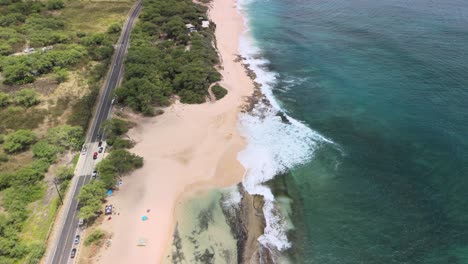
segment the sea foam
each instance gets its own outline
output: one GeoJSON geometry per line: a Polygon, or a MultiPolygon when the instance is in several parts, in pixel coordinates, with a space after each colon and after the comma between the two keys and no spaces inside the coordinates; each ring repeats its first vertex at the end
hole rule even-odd
{"type": "MultiPolygon", "coordinates": [[[[243,181],[246,191],[253,195],[263,195],[265,203],[263,209],[266,225],[263,235],[258,238],[259,242],[268,249],[284,250],[292,246],[287,238],[286,227],[284,220],[275,207],[275,201],[273,193],[264,183],[294,167],[309,161],[313,156],[315,150],[322,144],[332,142],[311,129],[302,123],[289,116],[282,110],[280,105],[273,95],[272,89],[275,85],[278,74],[267,69],[269,61],[262,57],[262,53],[249,34],[245,34],[240,40],[240,52],[243,58],[243,63],[248,65],[249,69],[255,72],[255,82],[260,84],[260,88],[268,103],[261,101],[248,113],[242,113],[240,117],[240,131],[247,140],[247,147],[239,153],[238,158],[247,171],[243,181]]],[[[241,4],[237,6],[242,13],[245,7],[241,4]]]]}

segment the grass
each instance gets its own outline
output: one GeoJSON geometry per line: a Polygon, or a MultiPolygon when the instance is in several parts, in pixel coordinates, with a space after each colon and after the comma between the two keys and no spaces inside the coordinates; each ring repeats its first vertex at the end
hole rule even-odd
{"type": "Polygon", "coordinates": [[[24,258],[24,263],[39,263],[36,261],[41,259],[45,251],[45,243],[49,235],[53,225],[60,203],[58,196],[57,196],[48,204],[44,204],[43,200],[37,201],[28,206],[34,208],[32,209],[33,213],[29,217],[24,224],[23,232],[20,236],[22,241],[26,242],[29,246],[34,248],[29,255],[24,258]]]}
{"type": "Polygon", "coordinates": [[[85,2],[71,1],[67,2],[66,7],[61,13],[61,15],[68,20],[72,30],[82,32],[105,32],[111,23],[119,23],[123,24],[130,9],[134,2],[135,1],[121,0],[123,1],[101,2],[85,2]]]}
{"type": "Polygon", "coordinates": [[[33,243],[35,242],[44,243],[47,238],[52,225],[58,210],[60,203],[59,197],[57,196],[49,203],[44,204],[44,200],[40,200],[33,203],[28,206],[31,207],[31,214],[24,224],[24,231],[21,235],[21,238],[28,243],[33,243]]]}
{"type": "Polygon", "coordinates": [[[16,106],[11,106],[9,107],[0,109],[0,133],[4,133],[7,131],[16,130],[21,128],[28,129],[34,129],[38,127],[44,120],[48,111],[44,109],[39,109],[36,107],[31,108],[27,108],[16,106]]]}

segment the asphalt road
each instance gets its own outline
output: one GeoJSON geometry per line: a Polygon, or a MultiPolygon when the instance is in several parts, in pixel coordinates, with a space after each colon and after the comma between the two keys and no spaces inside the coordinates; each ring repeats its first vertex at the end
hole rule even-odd
{"type": "Polygon", "coordinates": [[[123,61],[128,47],[130,34],[135,20],[141,11],[142,1],[138,0],[131,12],[123,29],[117,45],[113,59],[110,66],[111,68],[106,80],[101,96],[100,96],[92,124],[87,134],[86,143],[88,149],[86,154],[81,156],[75,172],[75,177],[70,187],[71,193],[67,195],[64,207],[64,212],[62,221],[59,227],[60,232],[58,236],[51,247],[51,252],[46,259],[46,263],[59,264],[73,263],[74,259],[70,258],[71,250],[74,246],[73,242],[76,235],[82,231],[78,228],[78,204],[77,197],[81,187],[90,181],[92,172],[96,163],[102,159],[102,154],[99,154],[98,160],[93,160],[92,153],[98,150],[97,141],[99,141],[98,134],[102,135],[101,126],[104,121],[108,118],[112,105],[112,92],[120,82],[121,75],[123,67],[123,61]]]}

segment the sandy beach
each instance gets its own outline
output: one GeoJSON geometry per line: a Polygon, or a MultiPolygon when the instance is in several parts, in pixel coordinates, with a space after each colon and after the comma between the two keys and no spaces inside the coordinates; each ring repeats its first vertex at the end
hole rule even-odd
{"type": "Polygon", "coordinates": [[[220,101],[206,103],[199,105],[185,105],[177,102],[166,109],[163,115],[150,118],[140,118],[136,120],[137,126],[130,131],[129,136],[138,143],[131,151],[143,157],[145,163],[143,168],[124,178],[122,187],[107,202],[114,205],[117,214],[109,221],[104,221],[100,227],[112,235],[110,246],[102,250],[94,259],[93,263],[160,263],[166,255],[175,227],[175,213],[184,198],[198,192],[212,188],[233,186],[241,181],[245,171],[237,159],[237,153],[245,147],[245,142],[237,130],[237,122],[241,107],[253,91],[253,84],[241,63],[237,61],[239,39],[244,30],[243,19],[236,9],[234,0],[213,0],[209,14],[210,19],[216,23],[216,33],[217,45],[221,58],[223,80],[219,83],[229,91],[228,95],[220,101]],[[139,239],[146,239],[147,246],[136,246],[139,239]],[[149,217],[148,221],[140,220],[143,215],[149,217]]]}

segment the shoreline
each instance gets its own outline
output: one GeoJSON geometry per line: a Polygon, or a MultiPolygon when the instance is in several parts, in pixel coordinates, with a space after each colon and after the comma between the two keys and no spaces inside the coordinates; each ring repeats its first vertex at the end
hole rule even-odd
{"type": "Polygon", "coordinates": [[[116,213],[110,221],[104,221],[99,227],[111,235],[110,245],[92,258],[94,263],[124,263],[136,261],[143,263],[150,260],[162,262],[170,248],[174,229],[176,225],[176,213],[187,197],[210,189],[234,186],[243,180],[245,170],[237,158],[237,154],[246,147],[246,141],[238,132],[238,116],[249,103],[249,99],[254,93],[254,83],[239,58],[239,41],[245,30],[243,18],[236,7],[236,1],[215,0],[209,4],[208,16],[216,25],[216,46],[220,56],[221,66],[219,71],[224,78],[219,83],[228,90],[228,94],[222,100],[196,105],[185,105],[177,102],[165,109],[165,113],[156,117],[147,118],[139,117],[136,126],[128,134],[137,144],[130,151],[144,158],[145,166],[123,179],[124,185],[107,201],[115,206],[116,213]],[[136,247],[138,239],[145,239],[146,247],[136,247]],[[147,215],[149,221],[141,221],[142,215],[147,215]]]}

